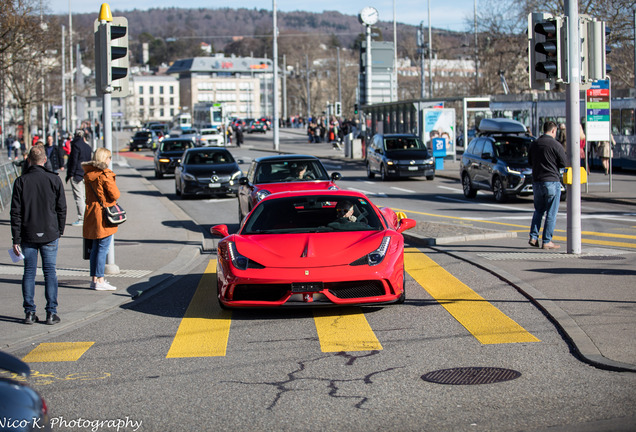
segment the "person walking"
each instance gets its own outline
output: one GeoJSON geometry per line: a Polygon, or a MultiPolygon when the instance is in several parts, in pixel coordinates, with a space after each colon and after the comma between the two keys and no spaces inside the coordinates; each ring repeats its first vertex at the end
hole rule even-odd
{"type": "Polygon", "coordinates": [[[95,152],[91,160],[83,163],[86,200],[86,207],[84,215],[83,232],[83,237],[88,240],[92,240],[90,251],[90,262],[91,288],[99,291],[116,290],[114,286],[110,285],[104,278],[106,260],[113,236],[117,231],[117,226],[110,226],[103,215],[102,206],[106,207],[114,205],[120,196],[120,192],[116,184],[116,175],[109,167],[111,160],[111,151],[100,146],[95,152]]]}
{"type": "Polygon", "coordinates": [[[557,125],[553,121],[544,122],[543,130],[544,134],[531,144],[529,149],[528,158],[532,168],[534,204],[534,212],[531,223],[529,244],[534,247],[539,247],[539,233],[544,214],[546,215],[543,229],[542,244],[542,249],[557,249],[561,247],[553,243],[552,238],[557,216],[561,193],[560,168],[564,168],[566,164],[566,157],[563,147],[555,138],[557,131],[557,125]]]}
{"type": "Polygon", "coordinates": [[[44,276],[46,307],[46,324],[53,325],[61,321],[57,313],[58,299],[58,284],[56,272],[56,263],[59,239],[63,235],[66,219],[66,202],[63,184],[59,176],[45,168],[46,152],[43,146],[39,145],[31,148],[28,154],[29,166],[24,175],[17,178],[14,183],[10,213],[11,227],[13,242],[13,251],[17,256],[24,255],[24,269],[22,281],[23,304],[25,315],[24,324],[32,324],[39,321],[34,300],[35,292],[35,281],[38,257],[38,252],[42,259],[42,269],[44,276]]]}
{"type": "Polygon", "coordinates": [[[73,141],[71,143],[71,148],[67,168],[66,182],[71,182],[71,186],[78,214],[77,220],[70,225],[74,226],[82,226],[83,222],[86,205],[85,198],[84,170],[81,164],[91,160],[92,149],[86,141],[83,129],[78,129],[75,133],[73,141]]]}
{"type": "Polygon", "coordinates": [[[52,136],[48,135],[46,139],[46,147],[45,147],[47,159],[47,167],[52,171],[58,174],[60,170],[64,170],[64,159],[63,150],[61,150],[59,146],[55,144],[52,136]]]}

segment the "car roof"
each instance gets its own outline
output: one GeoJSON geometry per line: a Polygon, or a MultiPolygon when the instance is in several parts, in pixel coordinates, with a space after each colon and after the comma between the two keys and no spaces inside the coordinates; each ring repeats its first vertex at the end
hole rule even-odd
{"type": "Polygon", "coordinates": [[[166,138],[162,141],[163,143],[170,142],[185,142],[192,143],[192,139],[186,138],[174,137],[176,138],[166,138]]]}
{"type": "Polygon", "coordinates": [[[526,127],[520,122],[515,120],[510,119],[496,118],[491,119],[482,119],[479,125],[478,130],[480,134],[507,133],[526,133],[527,131],[526,127]]]}
{"type": "Polygon", "coordinates": [[[258,163],[262,162],[283,161],[290,160],[288,161],[307,160],[319,160],[317,157],[309,155],[294,154],[290,155],[284,155],[266,156],[255,159],[254,161],[258,163]]]}
{"type": "Polygon", "coordinates": [[[381,135],[385,138],[404,137],[412,137],[419,138],[418,136],[414,134],[404,133],[392,133],[390,134],[379,134],[377,135],[381,135]]]}
{"type": "MultiPolygon", "coordinates": [[[[212,151],[217,152],[223,152],[230,153],[228,152],[230,151],[223,147],[192,147],[185,150],[189,153],[198,152],[208,152],[212,151]]],[[[188,140],[187,140],[183,140],[185,141],[192,142],[188,140]]]]}

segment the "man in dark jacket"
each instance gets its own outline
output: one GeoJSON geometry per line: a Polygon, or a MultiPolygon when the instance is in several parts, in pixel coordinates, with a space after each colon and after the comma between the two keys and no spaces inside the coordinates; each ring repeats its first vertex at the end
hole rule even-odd
{"type": "Polygon", "coordinates": [[[564,168],[566,163],[566,157],[563,146],[556,140],[557,126],[552,120],[544,123],[544,134],[530,145],[528,158],[532,168],[534,204],[535,209],[531,224],[529,244],[534,247],[539,247],[538,239],[542,221],[544,214],[546,214],[542,238],[542,249],[557,249],[561,246],[552,243],[552,238],[556,222],[561,193],[560,168],[564,168]]]}
{"type": "Polygon", "coordinates": [[[11,227],[13,242],[13,251],[17,256],[24,255],[24,271],[22,281],[23,305],[26,315],[23,323],[30,324],[38,321],[34,299],[38,251],[42,258],[42,267],[45,283],[46,310],[47,314],[46,323],[51,325],[61,322],[57,312],[57,297],[58,285],[56,273],[56,262],[59,239],[64,231],[66,216],[66,203],[63,183],[59,176],[43,167],[46,161],[46,151],[41,144],[31,147],[28,157],[30,165],[25,174],[17,178],[14,183],[10,213],[11,227]]]}
{"type": "Polygon", "coordinates": [[[47,138],[45,150],[46,150],[46,156],[47,158],[46,167],[57,174],[60,170],[64,170],[64,161],[63,150],[59,146],[55,144],[52,136],[48,134],[47,138]]]}
{"type": "Polygon", "coordinates": [[[83,129],[78,129],[75,133],[74,139],[71,143],[71,150],[67,166],[66,183],[70,180],[73,194],[77,209],[78,219],[70,225],[75,226],[82,226],[86,204],[85,203],[85,186],[83,178],[84,174],[84,170],[81,163],[91,160],[92,154],[92,150],[86,141],[83,129]]]}

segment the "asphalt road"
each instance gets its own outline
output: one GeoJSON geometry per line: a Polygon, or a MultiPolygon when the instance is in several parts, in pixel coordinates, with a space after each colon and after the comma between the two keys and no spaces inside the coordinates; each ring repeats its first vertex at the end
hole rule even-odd
{"type": "MultiPolygon", "coordinates": [[[[37,374],[29,381],[47,398],[53,420],[64,426],[53,430],[84,430],[69,423],[76,419],[129,421],[128,426],[118,430],[163,431],[189,430],[354,431],[383,430],[416,431],[628,431],[636,426],[636,374],[601,371],[577,360],[549,320],[513,288],[495,276],[447,254],[432,249],[408,247],[407,299],[404,305],[323,310],[221,311],[211,291],[213,253],[203,254],[184,277],[177,278],[165,289],[132,306],[125,306],[46,342],[91,344],[78,361],[30,363],[37,374]],[[515,380],[481,385],[443,385],[422,380],[424,374],[446,369],[471,367],[503,368],[521,373],[515,380]],[[327,326],[351,323],[350,335],[360,331],[364,322],[379,344],[370,349],[350,349],[352,341],[344,337],[341,350],[325,351],[322,334],[326,320],[327,326]],[[501,314],[520,327],[496,343],[483,343],[479,334],[469,331],[471,323],[501,314]],[[453,298],[436,297],[424,288],[434,276],[474,299],[469,310],[453,310],[453,298]],[[226,346],[215,355],[205,354],[207,346],[226,346]]],[[[453,200],[463,200],[459,185],[445,179],[369,183],[358,166],[327,161],[327,170],[344,172],[343,186],[371,192],[373,202],[411,210],[416,218],[437,215],[465,219],[465,223],[491,226],[512,217],[519,224],[529,217],[530,200],[518,200],[498,208],[489,196],[463,207],[453,200]]],[[[237,224],[236,198],[179,200],[179,205],[204,229],[217,223],[237,224]]],[[[129,163],[150,178],[154,174],[149,160],[141,153],[129,163]]],[[[174,199],[174,179],[150,180],[162,193],[174,199]]],[[[588,220],[598,229],[617,229],[624,222],[588,220]]],[[[244,150],[232,151],[247,163],[254,155],[244,150]]],[[[26,347],[16,355],[26,355],[31,348],[26,347]]]]}

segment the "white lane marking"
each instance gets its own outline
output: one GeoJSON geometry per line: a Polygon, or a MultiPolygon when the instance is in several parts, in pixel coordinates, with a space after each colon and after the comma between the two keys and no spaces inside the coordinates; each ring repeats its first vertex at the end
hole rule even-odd
{"type": "Polygon", "coordinates": [[[349,187],[346,189],[353,191],[359,192],[364,194],[368,196],[387,197],[388,195],[384,193],[373,192],[360,189],[351,187],[349,187]]]}
{"type": "Polygon", "coordinates": [[[527,209],[516,207],[497,204],[481,203],[482,202],[471,201],[453,198],[441,196],[436,196],[436,198],[443,200],[458,202],[471,204],[483,206],[496,208],[508,210],[520,211],[531,212],[535,211],[532,209],[527,209]]]}
{"type": "Polygon", "coordinates": [[[463,194],[463,190],[458,188],[453,188],[451,187],[438,185],[437,187],[443,189],[452,191],[457,192],[462,192],[463,194]]]}
{"type": "Polygon", "coordinates": [[[392,189],[403,192],[411,193],[415,193],[417,192],[412,190],[396,187],[391,187],[391,189],[392,189]]]}

